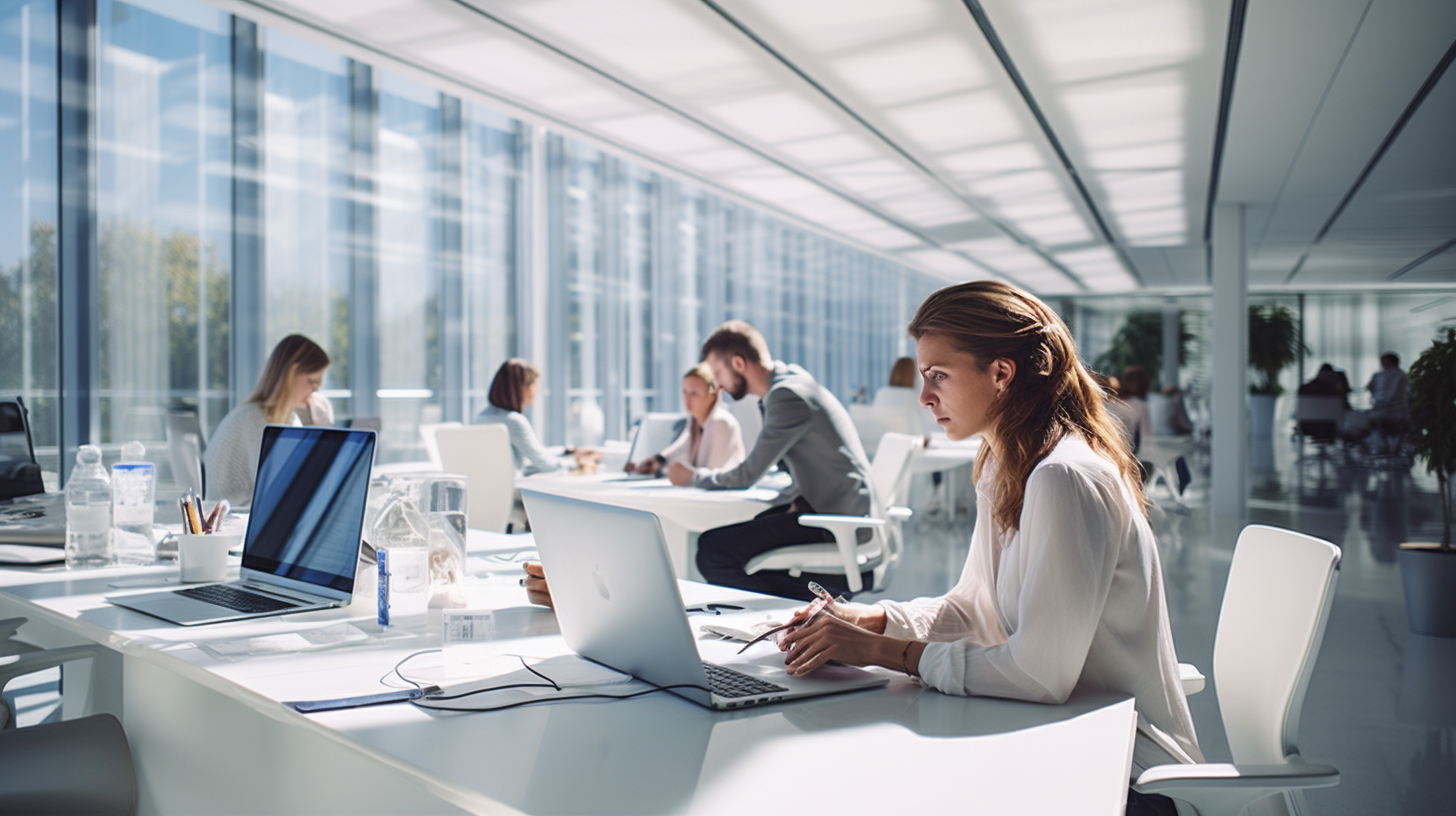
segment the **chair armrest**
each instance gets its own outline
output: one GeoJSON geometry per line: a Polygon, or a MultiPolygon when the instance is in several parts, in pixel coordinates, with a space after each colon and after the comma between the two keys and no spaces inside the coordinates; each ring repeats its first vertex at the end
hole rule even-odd
{"type": "Polygon", "coordinates": [[[863,581],[858,571],[852,567],[857,563],[858,545],[856,531],[863,528],[882,530],[885,526],[885,520],[864,516],[831,515],[823,514],[804,514],[798,519],[801,526],[814,527],[829,530],[834,536],[841,560],[845,567],[846,582],[851,593],[863,591],[863,581]]]}
{"type": "Polygon", "coordinates": [[[1333,766],[1312,764],[1296,761],[1285,764],[1267,765],[1240,765],[1225,763],[1175,764],[1158,766],[1145,770],[1133,787],[1141,793],[1159,793],[1182,799],[1178,791],[1189,791],[1219,789],[1239,789],[1263,791],[1304,788],[1330,787],[1339,783],[1341,775],[1333,766]]]}
{"type": "Polygon", "coordinates": [[[59,648],[0,658],[0,692],[16,678],[75,660],[95,657],[99,652],[99,647],[92,645],[59,648]]]}
{"type": "Polygon", "coordinates": [[[1195,665],[1187,663],[1179,663],[1178,666],[1182,688],[1186,696],[1195,694],[1203,690],[1206,684],[1206,678],[1195,665]]]}
{"type": "Polygon", "coordinates": [[[886,509],[886,516],[888,520],[894,523],[900,523],[906,520],[912,516],[913,512],[910,508],[901,506],[893,506],[886,509]]]}

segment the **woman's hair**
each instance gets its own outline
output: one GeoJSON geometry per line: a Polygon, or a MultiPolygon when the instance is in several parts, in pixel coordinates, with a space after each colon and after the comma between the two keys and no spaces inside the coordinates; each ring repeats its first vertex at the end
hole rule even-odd
{"type": "Polygon", "coordinates": [[[711,371],[706,363],[699,363],[686,371],[683,376],[684,379],[691,377],[696,377],[707,385],[710,391],[715,391],[717,388],[717,383],[711,371]]]}
{"type": "Polygon", "coordinates": [[[294,374],[311,374],[327,368],[331,362],[327,353],[313,341],[301,334],[291,334],[280,341],[273,349],[257,384],[246,402],[260,404],[269,423],[284,423],[295,406],[289,403],[289,392],[294,374]]]}
{"type": "Polygon", "coordinates": [[[915,360],[909,357],[901,357],[893,364],[889,378],[889,385],[896,387],[914,387],[917,370],[915,360]]]}
{"type": "MultiPolygon", "coordinates": [[[[1069,433],[1078,433],[1094,451],[1115,463],[1142,508],[1145,502],[1139,468],[1118,421],[1105,410],[1105,392],[1078,355],[1070,333],[1060,318],[1037,297],[1002,282],[976,281],[944,288],[932,294],[919,308],[908,329],[916,341],[928,335],[942,336],[960,351],[970,354],[982,370],[1001,357],[1015,362],[1015,375],[1003,394],[989,407],[988,418],[996,432],[985,440],[998,467],[991,493],[994,498],[992,518],[1003,529],[1018,530],[1026,483],[1033,469],[1069,433]]],[[[979,478],[987,457],[978,457],[974,475],[979,478]]]]}
{"type": "Polygon", "coordinates": [[[540,371],[535,365],[524,359],[514,358],[506,361],[498,369],[492,381],[488,394],[488,400],[490,404],[500,409],[517,412],[522,411],[526,389],[540,378],[540,371]]]}
{"type": "Polygon", "coordinates": [[[1119,382],[1119,397],[1125,400],[1134,397],[1146,399],[1151,383],[1149,372],[1145,367],[1137,365],[1130,365],[1123,369],[1119,382]]]}

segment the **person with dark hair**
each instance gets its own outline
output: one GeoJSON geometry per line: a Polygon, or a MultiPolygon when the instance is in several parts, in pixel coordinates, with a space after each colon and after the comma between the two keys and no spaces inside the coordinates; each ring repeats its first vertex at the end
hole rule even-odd
{"type": "Polygon", "coordinates": [[[1399,368],[1399,356],[1391,350],[1380,356],[1381,369],[1372,376],[1366,388],[1372,395],[1371,408],[1366,414],[1377,449],[1383,452],[1393,452],[1399,449],[1401,439],[1410,427],[1409,382],[1406,373],[1399,368]]]}
{"type": "MultiPolygon", "coordinates": [[[[536,399],[541,370],[525,359],[514,358],[506,361],[498,368],[488,391],[488,406],[477,415],[476,424],[501,424],[506,426],[510,437],[514,470],[521,475],[532,475],[537,473],[565,471],[567,466],[561,459],[551,454],[541,443],[524,412],[536,399]]],[[[579,465],[584,459],[595,458],[595,452],[579,449],[574,452],[579,465]]]]}
{"type": "MultiPolygon", "coordinates": [[[[786,630],[780,641],[789,674],[806,675],[831,660],[900,670],[947,694],[978,695],[1060,704],[1078,689],[1132,695],[1139,715],[1133,777],[1151,765],[1202,760],[1181,680],[1170,627],[1157,542],[1149,523],[1138,468],[1116,420],[1106,411],[1106,393],[1081,361],[1066,325],[1038,298],[1001,282],[979,281],[940,289],[922,304],[910,325],[924,382],[921,397],[953,440],[982,434],[982,453],[975,465],[977,509],[968,558],[958,584],[943,596],[868,605],[836,602],[809,621],[807,606],[794,614],[804,625],[786,630]]],[[[1137,806],[1170,813],[1171,800],[1136,796],[1137,806]]]]}
{"type": "Polygon", "coordinates": [[[236,508],[250,505],[258,465],[263,429],[267,424],[332,424],[333,415],[326,399],[317,394],[330,362],[329,354],[304,335],[293,334],[284,338],[274,347],[252,394],[224,417],[213,434],[204,454],[207,499],[215,501],[225,499],[236,508]]]}
{"type": "Polygon", "coordinates": [[[1342,398],[1345,410],[1350,410],[1348,396],[1352,391],[1345,373],[1337,369],[1331,364],[1327,362],[1321,365],[1316,374],[1310,381],[1299,386],[1296,394],[1306,396],[1336,396],[1342,398]]]}
{"type": "MultiPolygon", "coordinates": [[[[799,517],[807,512],[863,516],[871,510],[871,490],[868,461],[849,414],[837,399],[800,367],[773,360],[762,334],[744,321],[728,321],[713,332],[702,345],[701,357],[722,389],[738,400],[751,393],[759,398],[764,420],[761,433],[743,463],[718,469],[693,468],[676,461],[668,466],[671,483],[710,489],[746,488],[760,480],[775,463],[783,462],[793,480],[771,508],[750,521],[705,531],[698,540],[697,566],[707,582],[789,597],[808,598],[807,581],[814,580],[833,591],[848,592],[848,585],[844,575],[807,574],[795,578],[781,571],[762,571],[749,576],[743,569],[759,553],[789,545],[834,541],[830,531],[799,525],[799,517]]],[[[861,573],[866,590],[870,589],[872,573],[861,573]]]]}

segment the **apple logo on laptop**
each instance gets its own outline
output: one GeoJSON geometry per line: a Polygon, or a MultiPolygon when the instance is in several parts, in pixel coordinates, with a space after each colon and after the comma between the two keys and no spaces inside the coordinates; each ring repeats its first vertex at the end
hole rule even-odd
{"type": "Polygon", "coordinates": [[[591,574],[592,580],[599,595],[605,600],[610,600],[610,594],[607,588],[604,577],[600,570],[599,564],[595,564],[591,574]]]}

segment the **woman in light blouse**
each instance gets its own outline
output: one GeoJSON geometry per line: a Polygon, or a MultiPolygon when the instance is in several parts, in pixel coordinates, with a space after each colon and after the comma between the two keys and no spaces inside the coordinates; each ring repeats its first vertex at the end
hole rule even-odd
{"type": "MultiPolygon", "coordinates": [[[[999,282],[977,281],[942,289],[923,302],[910,326],[924,383],[920,397],[953,441],[981,433],[985,444],[976,465],[977,513],[968,558],[958,583],[944,596],[872,605],[836,603],[804,626],[786,631],[780,642],[789,674],[806,675],[830,660],[898,669],[947,694],[990,696],[1058,704],[1079,688],[1132,695],[1139,715],[1133,776],[1151,765],[1202,760],[1179,676],[1156,541],[1147,520],[1138,466],[1120,426],[1104,407],[1107,397],[1080,360],[1066,325],[1036,297],[999,282]]],[[[1155,813],[1173,804],[1160,796],[1155,813]]]]}
{"type": "Polygon", "coordinates": [[[736,466],[747,456],[739,424],[718,398],[719,390],[707,364],[699,364],[684,374],[682,388],[683,404],[689,415],[689,425],[676,440],[660,453],[639,463],[628,463],[625,469],[629,472],[656,474],[666,463],[677,461],[689,467],[717,469],[736,466]]]}

